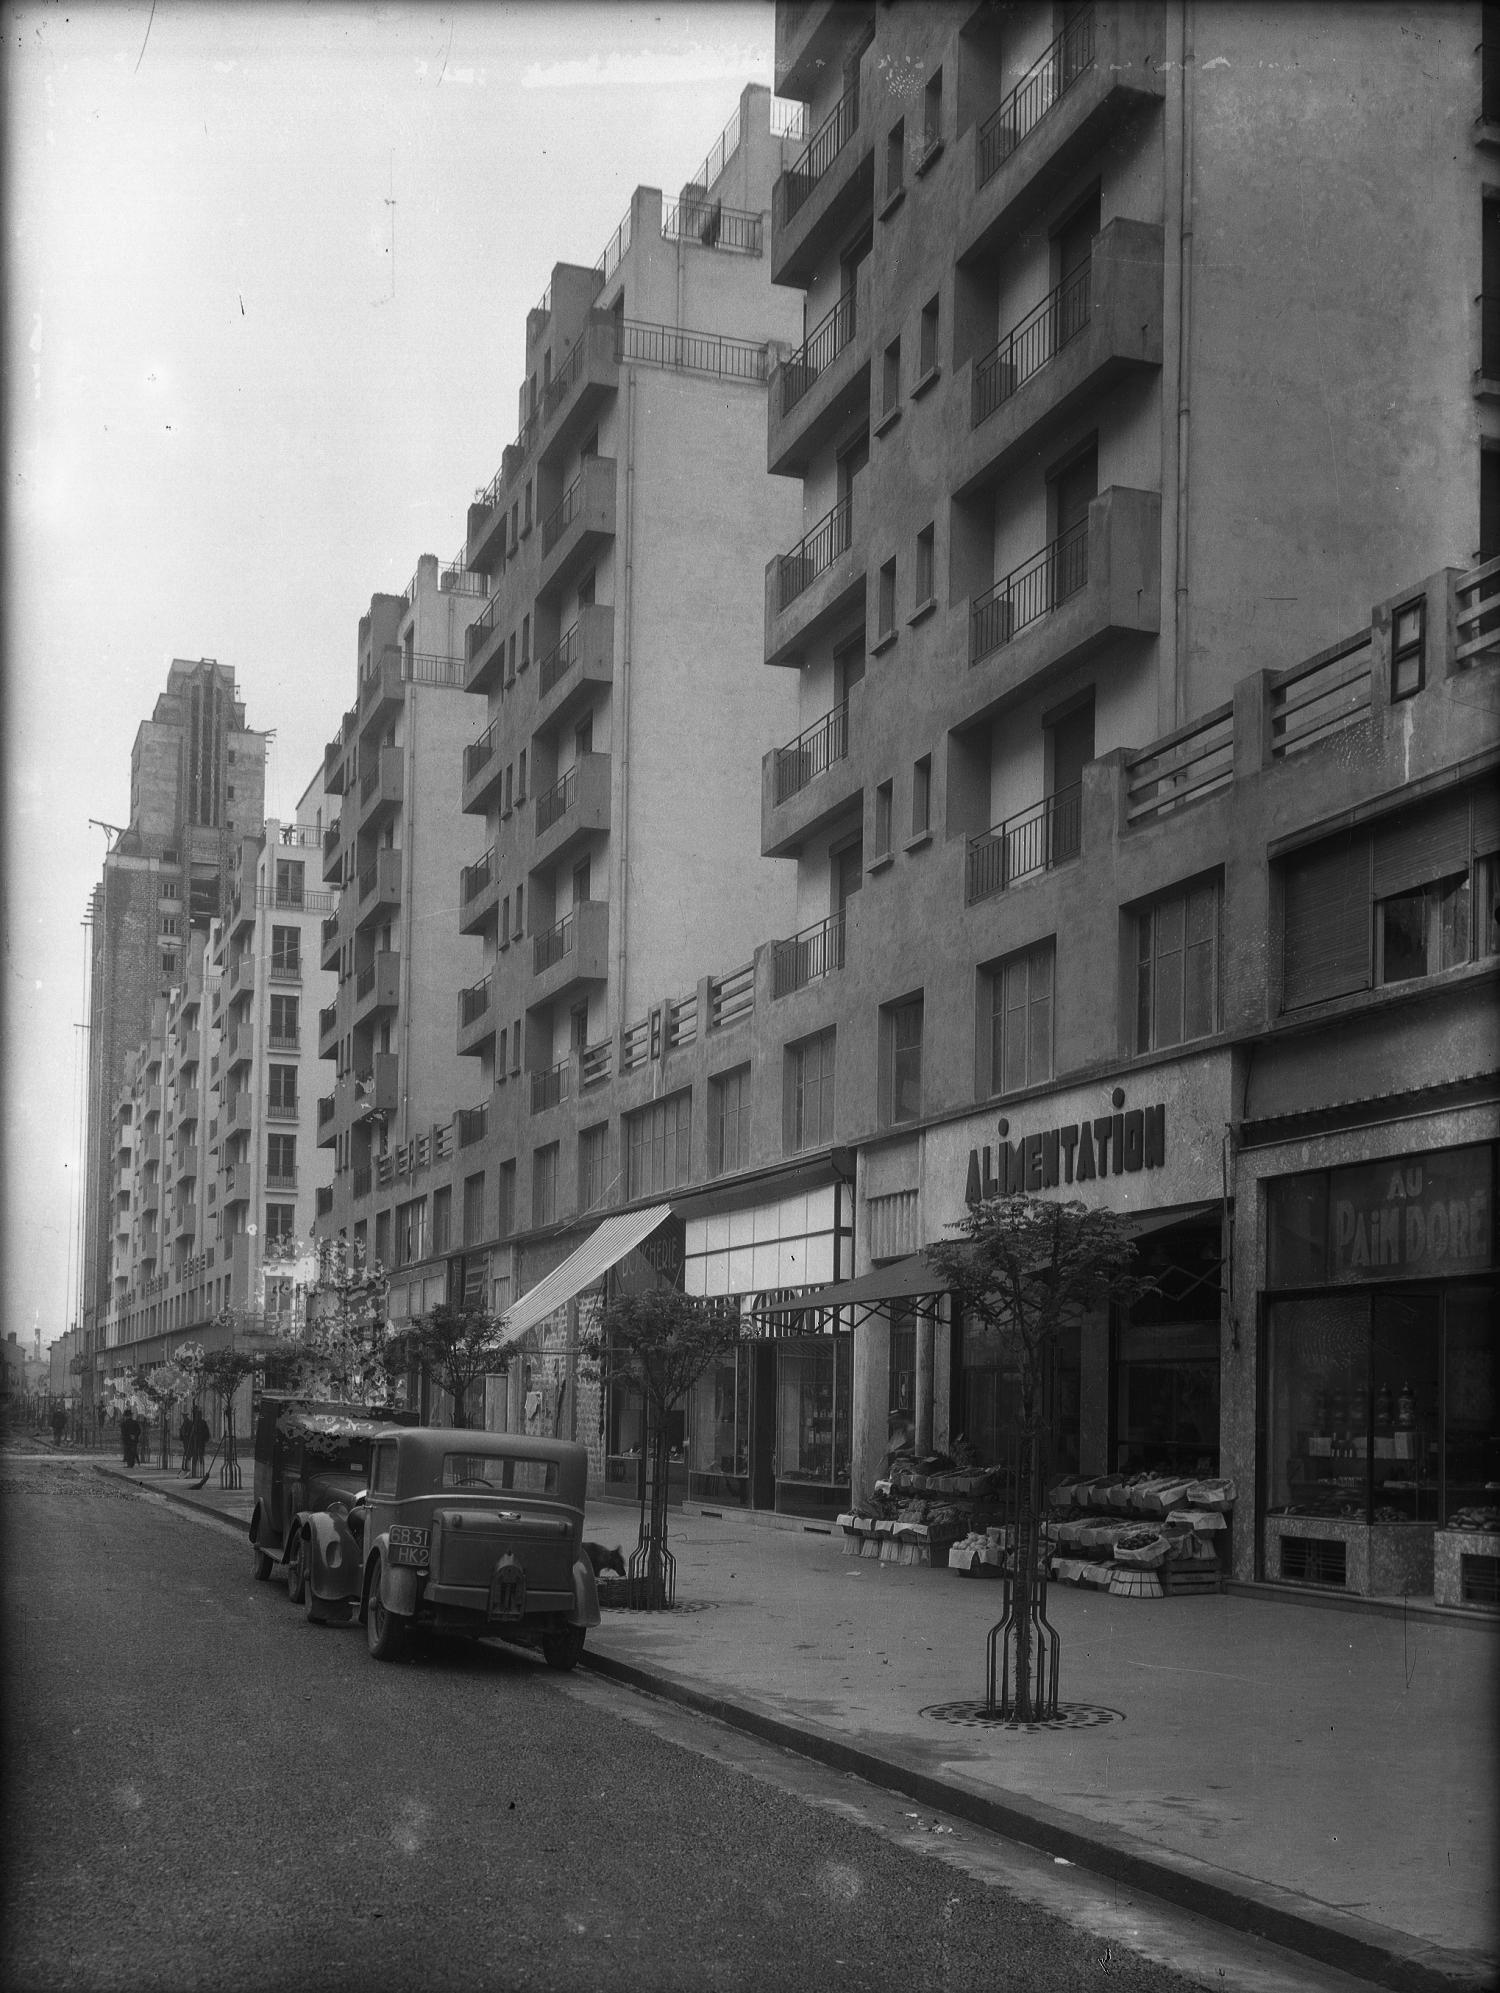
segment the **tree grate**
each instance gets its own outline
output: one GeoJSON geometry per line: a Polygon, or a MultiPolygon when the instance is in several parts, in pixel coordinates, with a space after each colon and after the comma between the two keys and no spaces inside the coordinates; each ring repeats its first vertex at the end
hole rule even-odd
{"type": "Polygon", "coordinates": [[[1002,1714],[997,1706],[993,1708],[983,1699],[972,1701],[958,1701],[927,1706],[919,1712],[923,1717],[935,1721],[965,1727],[1017,1730],[1029,1733],[1092,1728],[1117,1720],[1125,1720],[1123,1712],[1103,1706],[1077,1703],[1057,1703],[1055,1717],[1022,1723],[1002,1714]]]}

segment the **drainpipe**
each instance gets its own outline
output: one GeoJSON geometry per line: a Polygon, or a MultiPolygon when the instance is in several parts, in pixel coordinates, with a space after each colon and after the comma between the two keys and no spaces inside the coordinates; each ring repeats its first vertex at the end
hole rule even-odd
{"type": "MultiPolygon", "coordinates": [[[[404,698],[405,732],[402,810],[402,888],[401,919],[398,930],[402,944],[399,977],[400,1001],[400,1070],[401,1092],[398,1104],[399,1139],[404,1142],[411,1138],[407,1121],[410,1073],[412,920],[416,798],[417,699],[414,681],[404,698]]],[[[372,1084],[379,1053],[372,1050],[372,1084]]]]}
{"type": "Polygon", "coordinates": [[[621,617],[619,698],[614,702],[612,786],[618,807],[612,814],[611,833],[616,842],[615,943],[615,1028],[618,1033],[624,1016],[627,937],[626,899],[628,875],[628,778],[631,662],[633,643],[633,498],[634,480],[635,372],[632,365],[626,372],[625,471],[622,543],[623,580],[619,593],[621,617]]]}

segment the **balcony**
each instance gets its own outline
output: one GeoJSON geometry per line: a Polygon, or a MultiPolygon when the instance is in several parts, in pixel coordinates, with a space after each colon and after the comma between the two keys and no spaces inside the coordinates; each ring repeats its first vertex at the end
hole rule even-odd
{"type": "Polygon", "coordinates": [[[603,982],[608,976],[609,942],[609,909],[607,901],[583,900],[552,927],[533,937],[533,986],[527,1001],[533,1008],[554,1003],[588,982],[603,982]]]}
{"type": "Polygon", "coordinates": [[[400,746],[389,745],[381,747],[373,759],[369,758],[360,781],[361,831],[368,831],[379,825],[385,817],[400,807],[403,799],[403,754],[400,746]]]}
{"type": "Polygon", "coordinates": [[[616,532],[616,467],[614,459],[594,456],[586,459],[561,500],[541,522],[542,559],[537,595],[555,599],[566,591],[567,585],[596,560],[616,532]]]}
{"type": "Polygon", "coordinates": [[[330,1216],[333,1206],[334,1194],[333,1185],[318,1186],[315,1193],[315,1216],[320,1219],[330,1216]]]}
{"type": "Polygon", "coordinates": [[[341,732],[326,744],[323,773],[324,790],[331,795],[342,795],[346,784],[346,736],[341,732]]]}
{"type": "Polygon", "coordinates": [[[361,674],[358,709],[359,715],[358,725],[360,738],[364,739],[394,717],[404,701],[404,680],[400,648],[389,643],[361,674]]]}
{"type": "Polygon", "coordinates": [[[342,944],[339,913],[337,911],[323,919],[320,932],[320,967],[325,971],[337,971],[342,944]]]}
{"type": "Polygon", "coordinates": [[[232,938],[238,936],[242,930],[253,928],[257,909],[253,878],[246,889],[246,882],[238,881],[231,893],[226,931],[232,938]]]}
{"type": "Polygon", "coordinates": [[[619,355],[615,321],[611,313],[591,312],[577,341],[558,368],[542,396],[540,414],[539,464],[558,465],[594,423],[607,397],[619,387],[619,355]]]}
{"type": "Polygon", "coordinates": [[[255,965],[253,953],[247,948],[240,951],[231,957],[228,972],[225,979],[226,993],[231,998],[238,994],[254,989],[255,965]]]}
{"type": "Polygon", "coordinates": [[[461,809],[465,813],[483,816],[498,798],[504,771],[500,753],[503,735],[502,716],[496,716],[478,738],[464,748],[462,759],[461,809]]]}
{"type": "Polygon", "coordinates": [[[577,619],[551,651],[538,659],[536,684],[538,702],[534,727],[536,731],[563,724],[592,702],[598,690],[610,686],[613,680],[614,611],[611,605],[593,604],[581,608],[577,619]]]}
{"type": "Polygon", "coordinates": [[[569,1099],[570,1061],[565,1060],[545,1070],[533,1070],[530,1075],[530,1113],[535,1116],[563,1103],[569,1099]]]}
{"type": "Polygon", "coordinates": [[[380,1012],[398,1008],[400,997],[400,974],[401,958],[398,950],[379,951],[356,975],[354,1003],[351,1020],[355,1028],[368,1023],[380,1012]]]}
{"type": "Polygon", "coordinates": [[[250,1133],[253,1120],[253,1103],[249,1088],[245,1087],[230,1095],[226,1101],[221,1123],[221,1138],[225,1139],[237,1133],[250,1133]]]}
{"type": "Polygon", "coordinates": [[[512,592],[502,588],[497,589],[465,633],[466,691],[473,693],[488,693],[497,687],[502,680],[505,653],[507,605],[512,601],[512,592]]]}
{"type": "Polygon", "coordinates": [[[496,1030],[496,1023],[491,976],[487,975],[475,984],[460,991],[457,1000],[457,1051],[460,1056],[477,1056],[493,1043],[496,1030]]]}
{"type": "Polygon", "coordinates": [[[399,1056],[395,1053],[374,1053],[370,1069],[354,1075],[353,1088],[355,1119],[373,1115],[387,1116],[395,1112],[399,1101],[399,1056]]]}
{"type": "Polygon", "coordinates": [[[338,1036],[338,1006],[336,1000],[319,1011],[318,1026],[319,1035],[318,1050],[320,1058],[331,1058],[335,1056],[338,1036]]]}
{"type": "Polygon", "coordinates": [[[781,998],[843,968],[845,961],[845,909],[789,938],[772,942],[772,998],[781,998]]]}
{"type": "Polygon", "coordinates": [[[375,861],[362,870],[358,877],[356,892],[356,927],[361,929],[381,921],[399,909],[401,902],[402,852],[397,849],[382,849],[375,854],[375,861]]]}
{"type": "Polygon", "coordinates": [[[464,934],[482,934],[495,923],[500,893],[500,874],[493,845],[474,864],[461,868],[459,899],[459,929],[464,934]]]}
{"type": "Polygon", "coordinates": [[[373,1175],[371,1166],[355,1167],[351,1173],[351,1194],[356,1201],[367,1197],[371,1194],[373,1175]]]}
{"type": "Polygon", "coordinates": [[[859,267],[855,288],[844,294],[805,339],[803,344],[772,372],[767,399],[767,465],[772,474],[803,476],[814,458],[845,433],[861,412],[868,410],[870,398],[870,264],[867,258],[859,267]]]}
{"type": "Polygon", "coordinates": [[[960,220],[959,262],[996,254],[1041,214],[1090,158],[1104,150],[1131,120],[1161,103],[1165,90],[1163,0],[1122,0],[1109,8],[1089,8],[1076,16],[989,116],[976,123],[974,191],[967,220],[960,220]]]}
{"type": "Polygon", "coordinates": [[[855,547],[855,493],[850,493],[785,554],[773,556],[765,571],[764,641],[767,664],[799,666],[809,645],[853,617],[864,600],[865,568],[862,545],[855,547]]]}
{"type": "Polygon", "coordinates": [[[325,830],[322,842],[322,876],[325,883],[337,881],[342,865],[342,818],[331,819],[325,830]]]}
{"type": "MultiPolygon", "coordinates": [[[[772,283],[806,288],[830,249],[836,247],[873,203],[872,83],[873,67],[862,62],[859,78],[849,87],[795,161],[777,178],[772,195],[772,283]]],[[[877,81],[882,101],[888,86],[883,76],[877,81]]]]}
{"type": "Polygon", "coordinates": [[[973,690],[983,702],[968,716],[975,721],[993,713],[1023,687],[1030,690],[1115,638],[1158,634],[1160,627],[1160,498],[1157,494],[1112,486],[1091,502],[1087,519],[970,600],[968,658],[974,674],[973,690]]]}
{"type": "Polygon", "coordinates": [[[335,1116],[337,1102],[335,1094],[319,1097],[317,1105],[317,1142],[319,1147],[333,1147],[336,1139],[335,1116]]]}
{"type": "Polygon", "coordinates": [[[253,1061],[255,1048],[255,1034],[250,1024],[246,1023],[225,1031],[222,1042],[221,1067],[226,1074],[238,1067],[249,1064],[253,1061]]]}
{"type": "Polygon", "coordinates": [[[968,840],[965,870],[965,904],[972,905],[1078,857],[1081,850],[1082,812],[1082,783],[1073,785],[968,840]]]}
{"type": "Polygon", "coordinates": [[[277,1171],[267,1170],[264,1187],[268,1194],[289,1194],[295,1192],[298,1182],[298,1173],[295,1169],[277,1171]]]}
{"type": "Polygon", "coordinates": [[[971,431],[956,466],[955,495],[961,498],[1008,476],[1035,452],[1047,434],[1131,372],[1159,369],[1162,357],[1163,240],[1161,226],[1117,219],[1095,236],[1091,259],[1022,318],[995,347],[972,362],[969,392],[971,431]]]}
{"type": "Polygon", "coordinates": [[[848,4],[848,0],[778,0],[775,21],[775,90],[777,97],[809,99],[827,65],[838,61],[858,28],[875,14],[870,0],[863,6],[848,4]]]}
{"type": "Polygon", "coordinates": [[[302,971],[300,948],[288,948],[281,950],[273,949],[269,963],[269,977],[272,982],[301,983],[302,971]]]}
{"type": "Polygon", "coordinates": [[[591,753],[580,756],[556,784],[538,793],[535,803],[535,841],[532,863],[538,869],[559,861],[590,835],[610,828],[611,757],[606,753],[591,753]]]}
{"type": "MultiPolygon", "coordinates": [[[[850,700],[846,700],[784,747],[768,752],[762,762],[761,847],[763,856],[797,857],[808,837],[859,811],[866,773],[863,763],[850,757],[851,738],[857,738],[857,728],[851,727],[850,700]]],[[[857,686],[852,695],[856,716],[860,695],[857,686]]]]}

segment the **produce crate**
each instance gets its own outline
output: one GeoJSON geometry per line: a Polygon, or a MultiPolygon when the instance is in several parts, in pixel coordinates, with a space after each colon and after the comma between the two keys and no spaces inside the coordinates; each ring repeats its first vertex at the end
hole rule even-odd
{"type": "Polygon", "coordinates": [[[1165,1564],[1158,1571],[1166,1596],[1184,1596],[1221,1593],[1223,1586],[1222,1574],[1218,1564],[1195,1563],[1165,1564]]]}

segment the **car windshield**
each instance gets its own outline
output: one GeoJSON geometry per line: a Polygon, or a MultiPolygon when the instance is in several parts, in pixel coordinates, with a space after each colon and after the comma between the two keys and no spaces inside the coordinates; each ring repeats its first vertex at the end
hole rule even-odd
{"type": "Polygon", "coordinates": [[[445,1490],[478,1487],[536,1494],[555,1494],[557,1483],[557,1463],[553,1461],[488,1455],[455,1453],[444,1455],[442,1485],[445,1490]]]}
{"type": "Polygon", "coordinates": [[[309,1434],[303,1447],[307,1472],[366,1475],[370,1456],[370,1443],[366,1440],[333,1439],[326,1435],[314,1436],[309,1434]]]}

